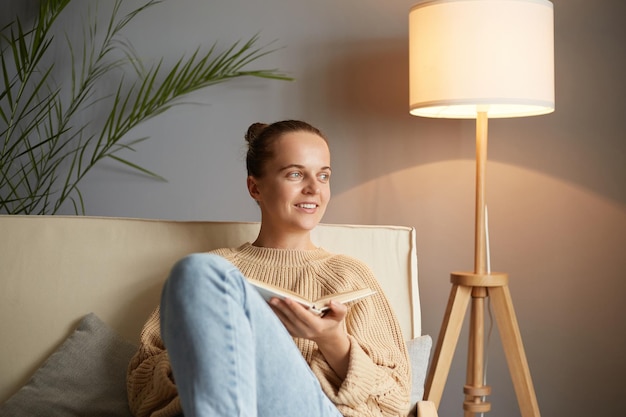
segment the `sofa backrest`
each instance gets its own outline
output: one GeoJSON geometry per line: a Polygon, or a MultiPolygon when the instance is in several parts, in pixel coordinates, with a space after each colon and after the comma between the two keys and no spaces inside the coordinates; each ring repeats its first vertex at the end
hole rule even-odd
{"type": "MultiPolygon", "coordinates": [[[[93,312],[125,338],[137,343],[142,324],[158,303],[162,284],[174,262],[187,254],[222,247],[233,247],[255,239],[259,223],[173,221],[67,216],[0,216],[0,404],[19,388],[54,349],[66,338],[85,314],[93,312]]],[[[394,308],[406,339],[421,335],[421,322],[417,280],[417,263],[414,229],[408,227],[343,225],[321,224],[313,231],[313,238],[316,244],[332,252],[349,254],[366,262],[374,272],[394,308]]]]}

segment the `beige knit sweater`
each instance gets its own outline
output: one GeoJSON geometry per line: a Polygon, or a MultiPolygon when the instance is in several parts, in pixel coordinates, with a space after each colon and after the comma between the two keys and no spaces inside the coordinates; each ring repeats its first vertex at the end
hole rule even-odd
{"type": "MultiPolygon", "coordinates": [[[[213,250],[237,266],[244,276],[292,290],[306,298],[312,300],[332,293],[367,287],[377,291],[375,295],[351,304],[344,323],[351,342],[350,363],[347,377],[341,382],[312,341],[298,338],[293,339],[319,380],[324,391],[344,416],[404,416],[408,413],[411,375],[405,343],[395,315],[370,269],[360,261],[344,255],[334,255],[320,248],[313,250],[290,250],[255,247],[248,243],[238,248],[213,250]]],[[[135,416],[169,417],[182,413],[181,407],[166,350],[160,336],[158,307],[148,319],[142,331],[140,347],[130,362],[127,377],[127,386],[130,409],[135,416]]]]}

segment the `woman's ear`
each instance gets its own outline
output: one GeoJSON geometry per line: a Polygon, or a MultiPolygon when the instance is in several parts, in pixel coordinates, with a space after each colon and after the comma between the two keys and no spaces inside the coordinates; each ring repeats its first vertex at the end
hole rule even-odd
{"type": "Polygon", "coordinates": [[[258,186],[257,181],[253,176],[248,176],[247,179],[247,187],[250,195],[255,201],[259,202],[261,198],[258,186]]]}

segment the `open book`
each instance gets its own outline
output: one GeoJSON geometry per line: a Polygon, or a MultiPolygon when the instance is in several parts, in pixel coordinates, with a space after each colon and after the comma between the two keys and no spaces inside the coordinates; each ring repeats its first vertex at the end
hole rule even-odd
{"type": "Polygon", "coordinates": [[[314,301],[310,301],[291,291],[252,279],[248,278],[248,281],[256,288],[263,298],[267,301],[275,297],[282,299],[289,298],[303,305],[316,314],[321,315],[325,313],[329,308],[329,302],[332,300],[341,303],[348,303],[366,297],[376,293],[369,288],[365,288],[361,289],[327,295],[314,301]]]}

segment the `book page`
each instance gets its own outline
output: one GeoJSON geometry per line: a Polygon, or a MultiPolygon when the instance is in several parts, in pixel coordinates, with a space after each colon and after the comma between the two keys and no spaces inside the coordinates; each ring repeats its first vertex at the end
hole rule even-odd
{"type": "Polygon", "coordinates": [[[375,294],[375,292],[369,288],[362,288],[364,289],[355,290],[334,294],[329,295],[321,298],[315,301],[312,308],[318,310],[322,312],[328,309],[328,305],[331,300],[341,303],[347,303],[351,302],[356,301],[365,297],[375,294]]]}
{"type": "Polygon", "coordinates": [[[282,299],[289,298],[309,308],[313,307],[313,303],[305,299],[294,292],[289,290],[284,289],[252,279],[248,279],[248,282],[253,285],[265,300],[269,302],[270,299],[276,297],[282,299]]]}
{"type": "Polygon", "coordinates": [[[269,302],[271,298],[276,297],[282,299],[289,298],[301,304],[306,307],[311,311],[317,314],[322,314],[329,309],[329,303],[331,300],[342,303],[352,302],[371,295],[375,293],[372,289],[366,288],[329,295],[321,298],[313,302],[309,301],[292,291],[281,288],[252,279],[247,279],[257,290],[264,299],[269,302]]]}

